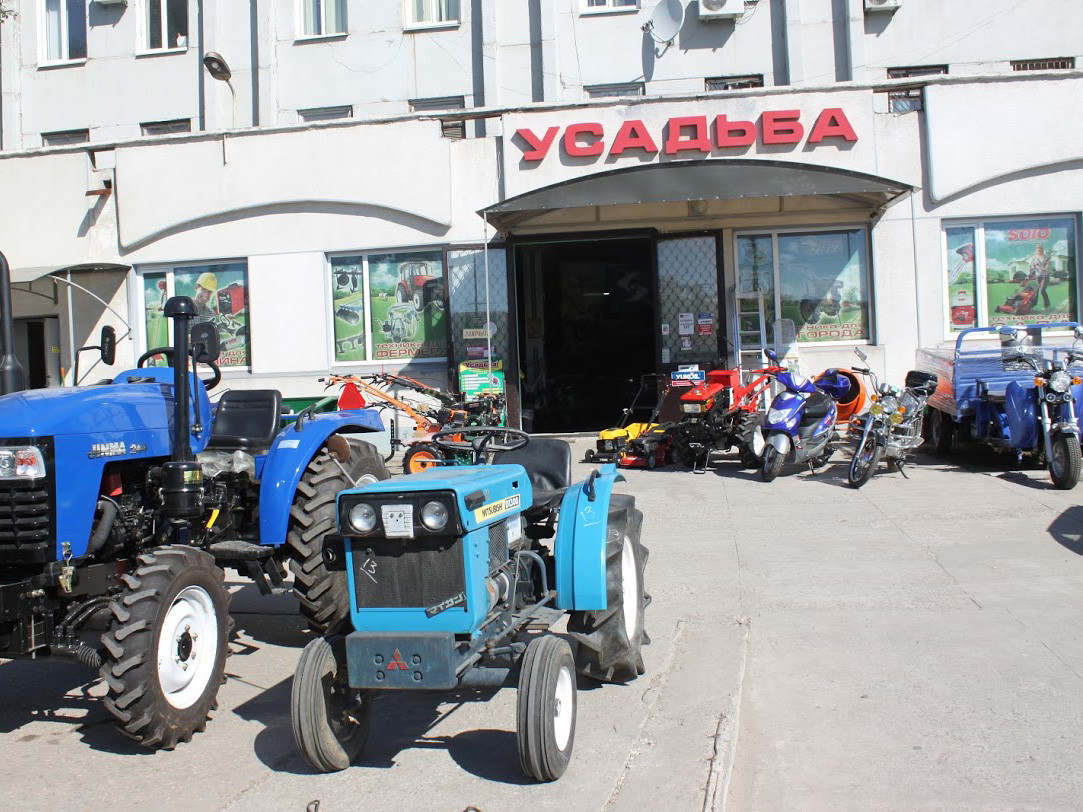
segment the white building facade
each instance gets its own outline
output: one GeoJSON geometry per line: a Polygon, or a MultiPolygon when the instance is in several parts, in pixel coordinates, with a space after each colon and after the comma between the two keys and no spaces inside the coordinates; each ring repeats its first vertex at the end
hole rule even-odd
{"type": "Polygon", "coordinates": [[[689,364],[734,363],[742,350],[758,352],[758,319],[792,318],[804,370],[851,364],[859,345],[880,374],[901,382],[918,347],[945,343],[967,326],[1079,319],[1079,221],[1083,206],[1083,71],[1083,6],[1076,0],[743,0],[636,3],[619,0],[279,0],[247,3],[216,0],[3,0],[15,14],[0,24],[0,246],[12,268],[18,349],[35,385],[72,384],[72,355],[108,323],[123,337],[115,367],[79,373],[92,381],[127,368],[147,349],[167,343],[160,308],[170,294],[193,295],[221,327],[228,386],[281,389],[288,398],[315,398],[327,371],[400,371],[438,385],[457,387],[462,364],[487,367],[490,354],[507,383],[512,419],[535,431],[597,428],[618,418],[632,378],[689,364]]]}

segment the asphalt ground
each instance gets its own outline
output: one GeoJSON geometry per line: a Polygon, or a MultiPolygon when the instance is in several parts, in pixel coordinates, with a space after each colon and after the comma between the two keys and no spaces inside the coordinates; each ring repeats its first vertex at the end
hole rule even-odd
{"type": "MultiPolygon", "coordinates": [[[[101,701],[102,686],[81,666],[59,662],[0,662],[0,749],[6,770],[0,786],[0,809],[162,809],[301,810],[379,810],[642,809],[1077,809],[1083,805],[1083,490],[1055,492],[1044,470],[1007,471],[1003,458],[978,453],[946,461],[920,455],[907,480],[884,469],[858,492],[846,487],[843,462],[817,475],[793,467],[769,485],[724,456],[702,476],[677,467],[628,472],[622,488],[635,494],[644,515],[644,541],[651,551],[646,577],[653,600],[647,611],[646,675],[625,686],[580,683],[574,759],[557,783],[537,786],[520,773],[515,752],[515,689],[437,694],[387,695],[377,699],[369,745],[359,764],[339,774],[314,775],[295,750],[288,718],[292,673],[308,634],[290,597],[264,598],[235,576],[233,608],[238,630],[217,710],[205,732],[171,752],[144,752],[117,734],[101,701]]],[[[579,437],[573,447],[580,458],[588,441],[579,437]]],[[[577,479],[591,467],[577,464],[577,479]]]]}

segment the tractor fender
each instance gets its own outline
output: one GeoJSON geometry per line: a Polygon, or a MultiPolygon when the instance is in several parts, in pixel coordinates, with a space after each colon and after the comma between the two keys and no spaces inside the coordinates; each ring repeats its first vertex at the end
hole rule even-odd
{"type": "Polygon", "coordinates": [[[271,446],[262,471],[259,508],[260,542],[266,545],[279,545],[285,543],[291,506],[299,483],[306,467],[330,435],[338,433],[364,433],[385,431],[384,426],[378,412],[372,409],[362,409],[319,414],[304,419],[300,431],[295,423],[280,431],[271,446]]]}
{"type": "Polygon", "coordinates": [[[779,454],[784,459],[789,455],[791,444],[790,437],[786,434],[782,432],[771,432],[766,439],[766,443],[774,447],[779,454]]]}
{"type": "Polygon", "coordinates": [[[606,549],[609,508],[614,483],[626,480],[617,470],[615,464],[605,464],[592,474],[591,478],[569,488],[562,499],[554,544],[556,595],[555,606],[563,610],[603,610],[607,608],[606,549]]]}

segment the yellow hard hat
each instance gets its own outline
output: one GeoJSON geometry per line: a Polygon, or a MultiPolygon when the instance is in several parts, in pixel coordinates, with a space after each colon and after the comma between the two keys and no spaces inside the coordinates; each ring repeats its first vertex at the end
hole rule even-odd
{"type": "Polygon", "coordinates": [[[217,291],[218,286],[215,274],[210,272],[205,272],[199,276],[196,282],[196,285],[210,291],[217,291]]]}

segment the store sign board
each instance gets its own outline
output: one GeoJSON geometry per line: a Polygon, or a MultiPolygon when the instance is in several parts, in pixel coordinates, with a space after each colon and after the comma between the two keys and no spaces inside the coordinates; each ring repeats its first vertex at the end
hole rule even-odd
{"type": "Polygon", "coordinates": [[[637,160],[660,155],[671,157],[701,157],[725,150],[743,151],[757,143],[767,146],[791,146],[796,148],[804,142],[806,150],[825,143],[856,143],[858,135],[844,110],[838,106],[821,109],[814,118],[798,109],[764,111],[757,120],[744,120],[724,114],[670,117],[660,130],[654,131],[642,119],[630,119],[607,125],[597,121],[516,129],[514,141],[522,151],[522,159],[526,164],[539,163],[556,148],[563,156],[571,158],[619,158],[626,155],[637,160]]]}

